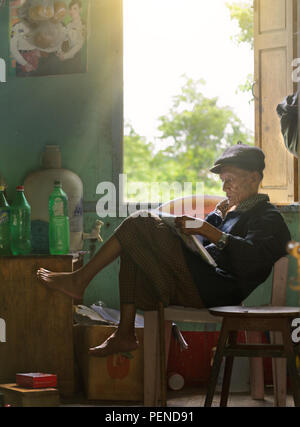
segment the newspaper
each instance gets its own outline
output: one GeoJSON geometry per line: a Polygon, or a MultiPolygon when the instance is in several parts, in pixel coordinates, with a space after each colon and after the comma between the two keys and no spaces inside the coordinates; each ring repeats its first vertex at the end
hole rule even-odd
{"type": "MultiPolygon", "coordinates": [[[[194,252],[198,253],[202,257],[204,261],[213,266],[217,268],[217,264],[209,253],[205,248],[201,242],[202,237],[198,235],[187,235],[181,232],[177,226],[176,228],[175,222],[176,216],[174,215],[158,211],[160,210],[151,210],[150,212],[157,215],[171,228],[173,232],[180,236],[180,237],[188,248],[194,252]]],[[[194,219],[196,220],[191,220],[189,225],[192,229],[199,225],[198,222],[203,220],[198,219],[194,219]]]]}
{"type": "MultiPolygon", "coordinates": [[[[74,315],[74,320],[79,323],[92,324],[99,324],[117,326],[120,321],[120,311],[115,309],[109,308],[104,306],[103,302],[99,301],[99,302],[88,307],[84,305],[80,305],[75,306],[74,315]]],[[[144,317],[140,314],[137,313],[135,319],[135,326],[136,328],[144,326],[144,317]]]]}
{"type": "MultiPolygon", "coordinates": [[[[109,308],[104,306],[102,302],[98,302],[97,304],[92,304],[91,307],[95,312],[105,320],[108,322],[112,324],[119,324],[120,320],[120,311],[115,309],[109,308]]],[[[143,327],[144,325],[144,317],[140,314],[137,313],[135,317],[135,327],[143,327]]]]}

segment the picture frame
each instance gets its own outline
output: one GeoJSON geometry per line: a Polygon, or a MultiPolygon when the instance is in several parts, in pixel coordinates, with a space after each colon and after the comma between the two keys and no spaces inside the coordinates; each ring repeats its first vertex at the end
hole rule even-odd
{"type": "Polygon", "coordinates": [[[89,0],[12,0],[10,4],[10,23],[9,27],[10,37],[10,55],[9,74],[18,77],[32,77],[67,74],[82,73],[87,72],[87,31],[89,7],[89,0]]]}

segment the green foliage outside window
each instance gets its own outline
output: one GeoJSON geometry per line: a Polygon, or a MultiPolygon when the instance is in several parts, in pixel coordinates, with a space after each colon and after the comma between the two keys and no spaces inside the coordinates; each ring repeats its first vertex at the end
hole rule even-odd
{"type": "MultiPolygon", "coordinates": [[[[241,141],[247,144],[253,144],[253,137],[230,107],[218,106],[218,98],[209,98],[204,96],[201,89],[205,83],[201,80],[195,81],[185,76],[185,83],[181,90],[181,93],[173,98],[173,103],[168,113],[159,118],[160,124],[158,128],[161,133],[160,140],[166,148],[155,150],[155,145],[136,133],[131,125],[127,125],[125,130],[124,145],[125,149],[124,158],[124,171],[127,175],[127,179],[129,183],[143,182],[152,183],[156,182],[160,183],[165,182],[171,183],[176,182],[182,183],[187,182],[203,182],[206,194],[222,194],[221,185],[217,176],[209,172],[209,170],[218,156],[226,148],[241,141]]],[[[136,198],[138,193],[132,194],[132,198],[136,198]]]]}
{"type": "MultiPolygon", "coordinates": [[[[253,144],[254,140],[251,131],[247,130],[241,121],[229,106],[218,106],[218,97],[210,98],[203,95],[203,88],[206,83],[202,80],[194,80],[184,75],[184,83],[179,94],[174,96],[172,105],[167,113],[159,118],[160,123],[158,129],[161,133],[159,141],[149,142],[143,137],[137,134],[132,125],[128,123],[125,125],[124,146],[124,172],[127,176],[128,188],[128,200],[151,201],[165,201],[160,188],[157,192],[152,191],[150,197],[147,184],[155,183],[168,183],[203,182],[205,194],[223,195],[219,178],[208,171],[218,156],[226,148],[240,141],[247,144],[253,144]],[[144,187],[137,184],[144,183],[144,187]]],[[[238,43],[248,43],[253,50],[253,0],[242,0],[227,3],[231,19],[238,23],[239,31],[232,38],[238,43]]],[[[237,89],[243,92],[251,91],[253,77],[250,73],[246,82],[237,89]]],[[[195,185],[192,192],[195,193],[195,185]]]]}

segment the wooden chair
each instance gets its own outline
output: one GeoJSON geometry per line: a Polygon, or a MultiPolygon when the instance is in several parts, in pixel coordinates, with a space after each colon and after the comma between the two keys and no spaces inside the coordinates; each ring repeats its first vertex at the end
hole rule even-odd
{"type": "MultiPolygon", "coordinates": [[[[157,311],[149,311],[144,313],[144,406],[156,406],[160,399],[162,406],[166,406],[166,367],[171,335],[172,321],[194,323],[221,323],[223,318],[214,316],[206,309],[197,309],[172,306],[164,309],[161,305],[157,311]]],[[[191,196],[173,200],[162,205],[159,210],[177,215],[184,214],[202,217],[214,209],[217,203],[224,198],[216,196],[191,196]]],[[[288,269],[288,258],[284,257],[274,265],[271,305],[286,305],[286,288],[288,269]]],[[[286,361],[280,359],[273,362],[273,373],[276,401],[277,406],[284,406],[286,399],[286,361]]],[[[263,363],[262,359],[251,359],[250,360],[251,378],[251,394],[254,399],[264,399],[263,363]]],[[[249,331],[247,338],[247,342],[261,342],[261,334],[256,331],[249,331]]],[[[274,333],[272,337],[273,342],[280,342],[281,337],[274,333]]]]}
{"type": "Polygon", "coordinates": [[[294,402],[296,407],[300,407],[300,380],[296,364],[296,357],[291,336],[291,325],[292,319],[299,317],[300,313],[299,307],[238,307],[223,307],[213,308],[209,310],[211,314],[223,317],[222,326],[215,355],[209,384],[205,402],[205,406],[211,406],[219,373],[220,368],[223,357],[226,358],[220,406],[227,406],[233,361],[235,356],[242,357],[264,357],[281,358],[286,358],[293,392],[294,402]],[[237,335],[240,330],[271,331],[282,334],[282,344],[237,344],[237,335]]]}
{"type": "MultiPolygon", "coordinates": [[[[173,306],[165,308],[160,305],[157,311],[148,311],[144,312],[144,406],[157,406],[160,399],[161,405],[166,407],[166,374],[167,358],[170,342],[172,321],[176,321],[192,323],[222,323],[222,316],[212,315],[208,309],[197,309],[173,306]]],[[[284,306],[286,303],[286,288],[288,268],[288,258],[284,257],[275,263],[273,271],[272,294],[271,305],[277,305],[284,306]]],[[[275,405],[284,407],[286,399],[286,359],[276,359],[273,363],[273,378],[275,390],[275,405]]],[[[260,358],[250,359],[252,397],[263,399],[264,395],[263,360],[260,358]]],[[[254,331],[250,331],[247,335],[247,343],[257,343],[261,342],[261,333],[254,331]]],[[[272,332],[271,340],[273,344],[280,344],[282,338],[278,332],[272,332]]]]}

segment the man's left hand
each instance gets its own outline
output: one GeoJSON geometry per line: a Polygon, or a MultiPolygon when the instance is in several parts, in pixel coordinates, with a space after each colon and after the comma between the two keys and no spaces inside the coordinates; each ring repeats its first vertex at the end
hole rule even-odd
{"type": "Polygon", "coordinates": [[[200,234],[200,228],[204,225],[204,221],[198,218],[196,218],[184,215],[180,217],[176,217],[175,221],[175,225],[180,229],[182,233],[189,235],[193,235],[200,234]]]}
{"type": "Polygon", "coordinates": [[[176,217],[175,221],[175,225],[179,228],[182,233],[188,235],[201,235],[213,243],[217,243],[220,239],[222,235],[221,231],[212,225],[205,221],[201,219],[183,215],[185,216],[176,217]]]}

